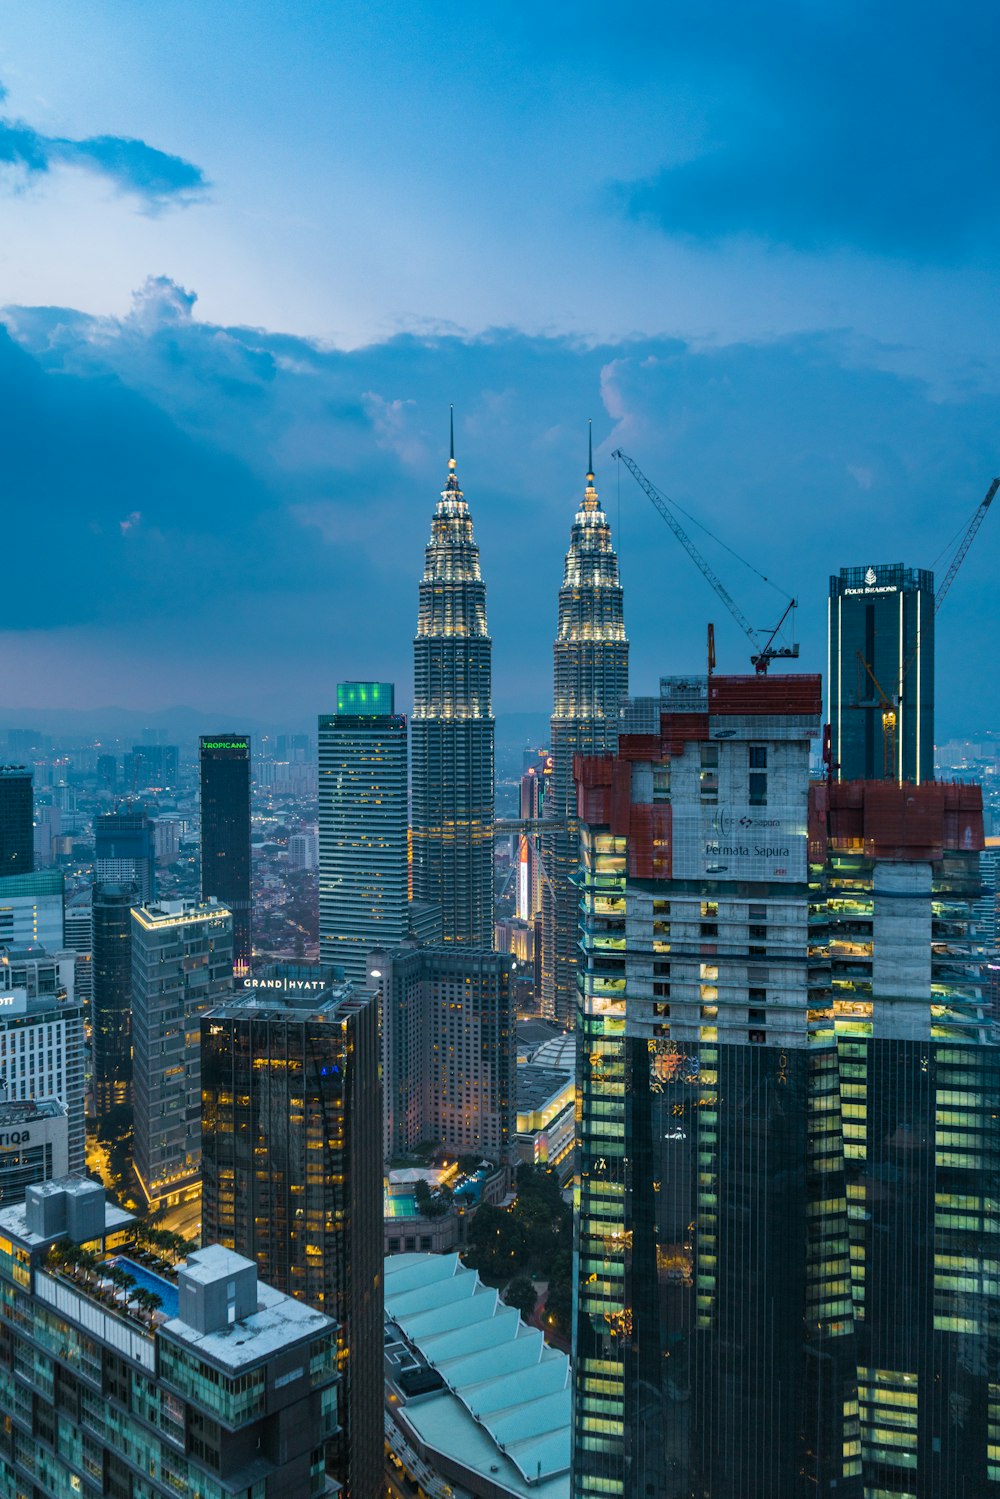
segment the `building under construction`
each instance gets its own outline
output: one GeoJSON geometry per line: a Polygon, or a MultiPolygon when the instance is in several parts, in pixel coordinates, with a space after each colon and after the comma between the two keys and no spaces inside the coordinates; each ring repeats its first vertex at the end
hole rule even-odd
{"type": "Polygon", "coordinates": [[[665,679],[658,699],[632,701],[614,754],[576,760],[582,857],[578,1067],[581,1192],[576,1231],[574,1499],[754,1495],[790,1499],[834,1491],[842,1499],[985,1499],[1000,1495],[1000,1224],[994,1207],[1000,1196],[1000,1049],[980,992],[970,925],[983,838],[981,791],[965,784],[809,783],[809,752],[821,715],[819,676],[665,679]]]}

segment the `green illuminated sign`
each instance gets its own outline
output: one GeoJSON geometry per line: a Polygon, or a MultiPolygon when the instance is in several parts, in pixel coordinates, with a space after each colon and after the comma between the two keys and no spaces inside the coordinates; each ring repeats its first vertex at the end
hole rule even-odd
{"type": "Polygon", "coordinates": [[[361,716],[391,716],[394,712],[394,684],[382,682],[348,682],[337,685],[337,712],[342,715],[361,716]]]}
{"type": "Polygon", "coordinates": [[[249,738],[233,739],[204,739],[200,740],[202,750],[213,751],[221,750],[226,751],[236,751],[249,752],[249,738]]]}

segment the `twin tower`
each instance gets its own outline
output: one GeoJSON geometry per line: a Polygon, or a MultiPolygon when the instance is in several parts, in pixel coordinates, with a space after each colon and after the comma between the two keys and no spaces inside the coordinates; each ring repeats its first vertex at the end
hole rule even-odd
{"type": "MultiPolygon", "coordinates": [[[[447,480],[434,514],[419,594],[419,619],[414,645],[415,681],[411,736],[413,899],[441,907],[443,940],[487,949],[493,945],[494,739],[491,688],[491,641],[488,631],[485,588],[468,504],[457,479],[453,437],[447,480]]],[[[575,1014],[578,893],[575,884],[578,838],[572,756],[616,750],[621,702],[628,692],[628,644],[623,623],[623,595],[608,521],[594,486],[592,446],[585,490],[574,520],[559,597],[554,659],[554,709],[551,724],[552,773],[543,811],[547,826],[541,838],[544,875],[541,1009],[561,1024],[573,1025],[575,1014]]]]}

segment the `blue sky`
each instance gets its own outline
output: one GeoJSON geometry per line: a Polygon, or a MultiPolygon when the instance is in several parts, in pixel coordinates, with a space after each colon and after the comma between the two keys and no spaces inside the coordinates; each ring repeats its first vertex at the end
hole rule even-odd
{"type": "MultiPolygon", "coordinates": [[[[803,665],[821,668],[826,575],[841,564],[898,559],[930,566],[998,471],[997,234],[1000,128],[990,89],[1000,21],[982,4],[739,3],[511,6],[439,3],[117,4],[7,0],[0,28],[0,382],[0,469],[8,489],[8,538],[29,561],[7,594],[5,707],[188,704],[268,718],[323,710],[341,676],[392,676],[408,698],[417,573],[444,461],[448,403],[456,403],[459,468],[482,544],[500,711],[548,706],[556,591],[593,416],[600,485],[620,538],[635,691],[652,691],[659,672],[700,666],[706,618],[716,619],[722,666],[743,668],[745,643],[630,478],[614,473],[609,452],[619,443],[668,491],[799,599],[803,665]]],[[[1000,688],[981,682],[978,645],[996,626],[994,518],[990,519],[939,619],[939,723],[950,731],[997,723],[1000,688]]],[[[767,624],[778,597],[707,542],[706,550],[755,623],[767,624]]]]}

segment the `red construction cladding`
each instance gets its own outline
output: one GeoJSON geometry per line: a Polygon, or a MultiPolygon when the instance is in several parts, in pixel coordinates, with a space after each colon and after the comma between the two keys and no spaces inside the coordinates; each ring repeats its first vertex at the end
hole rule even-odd
{"type": "Polygon", "coordinates": [[[594,826],[609,826],[611,821],[611,793],[613,768],[616,758],[609,754],[597,756],[585,756],[577,754],[574,758],[573,770],[577,788],[577,815],[581,822],[594,826]]]}
{"type": "Polygon", "coordinates": [[[591,757],[576,755],[574,759],[574,774],[577,786],[577,810],[580,821],[596,827],[607,827],[614,836],[628,839],[628,873],[632,878],[653,879],[668,879],[672,877],[672,821],[670,804],[633,804],[631,800],[631,763],[616,756],[606,755],[591,757]]]}
{"type": "Polygon", "coordinates": [[[670,804],[635,804],[630,809],[628,852],[628,875],[640,879],[672,879],[672,810],[670,804]]]}
{"type": "Polygon", "coordinates": [[[689,714],[661,714],[660,726],[659,753],[651,758],[660,760],[683,755],[685,744],[692,742],[700,742],[707,743],[709,739],[709,721],[707,713],[693,713],[689,714]]]}
{"type": "Polygon", "coordinates": [[[985,847],[981,787],[963,783],[897,784],[893,782],[851,781],[838,783],[815,783],[810,789],[809,816],[809,856],[812,863],[824,862],[828,852],[859,852],[868,857],[891,861],[938,860],[947,852],[979,852],[985,847]]]}
{"type": "Polygon", "coordinates": [[[711,715],[772,715],[819,716],[822,711],[822,679],[818,673],[768,676],[713,676],[708,680],[709,711],[711,715]]]}

